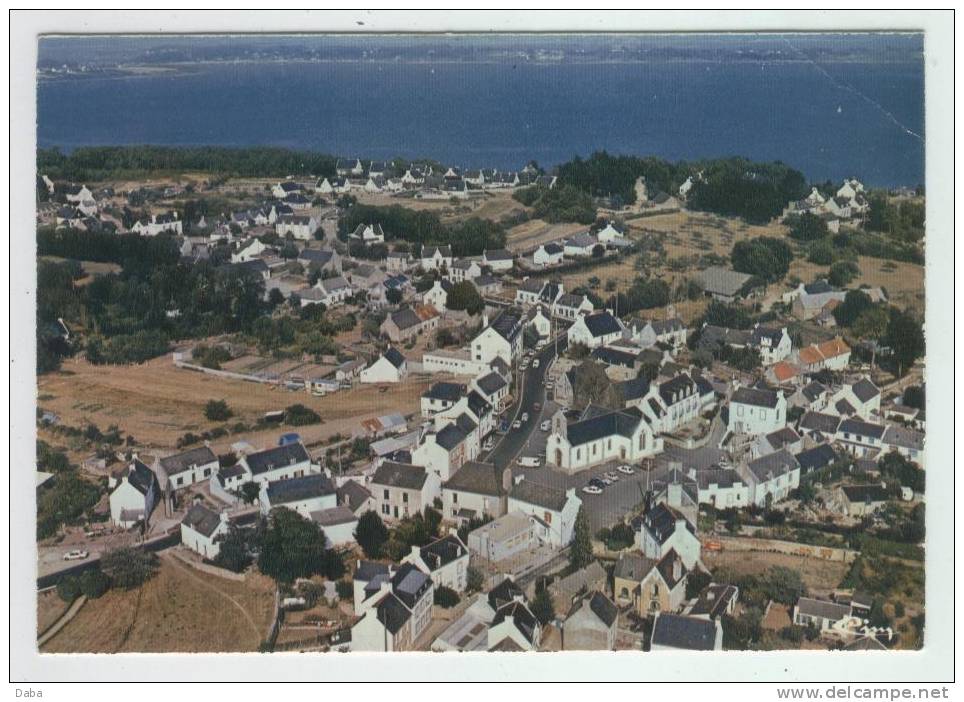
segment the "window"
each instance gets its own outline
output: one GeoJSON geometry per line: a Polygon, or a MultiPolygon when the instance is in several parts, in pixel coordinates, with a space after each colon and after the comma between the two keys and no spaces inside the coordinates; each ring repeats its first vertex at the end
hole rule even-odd
{"type": "Polygon", "coordinates": [[[744,407],[741,405],[737,405],[737,415],[742,417],[744,413],[744,407]]]}
{"type": "Polygon", "coordinates": [[[458,503],[458,494],[453,492],[452,495],[452,499],[453,503],[458,503]]]}
{"type": "Polygon", "coordinates": [[[409,497],[408,493],[402,493],[402,497],[403,503],[408,503],[409,501],[409,497]]]}
{"type": "Polygon", "coordinates": [[[177,477],[175,481],[175,485],[179,486],[183,485],[183,477],[177,477]]]}
{"type": "Polygon", "coordinates": [[[760,412],[760,418],[765,420],[767,418],[767,414],[765,410],[761,409],[760,412]]]}
{"type": "Polygon", "coordinates": [[[544,520],[547,524],[551,524],[552,519],[552,515],[550,512],[546,511],[545,513],[544,511],[544,520]]]}
{"type": "Polygon", "coordinates": [[[383,499],[388,500],[390,497],[389,491],[388,489],[384,489],[383,492],[383,499]]]}
{"type": "Polygon", "coordinates": [[[383,504],[381,510],[383,515],[388,515],[390,514],[390,510],[389,505],[385,504],[383,504]]]}

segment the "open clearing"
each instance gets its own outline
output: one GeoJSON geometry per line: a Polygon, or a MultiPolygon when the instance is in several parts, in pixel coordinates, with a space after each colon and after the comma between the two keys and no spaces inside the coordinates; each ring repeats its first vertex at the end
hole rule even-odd
{"type": "MultiPolygon", "coordinates": [[[[303,392],[286,391],[274,386],[236,380],[228,380],[174,367],[170,355],[165,355],[140,365],[118,366],[95,366],[82,359],[68,359],[59,372],[42,375],[38,379],[38,391],[43,400],[39,405],[56,413],[63,424],[79,427],[92,422],[103,430],[113,423],[134,437],[139,445],[173,448],[177,439],[186,432],[198,433],[222,424],[208,421],[203,414],[204,405],[211,399],[224,399],[234,413],[227,425],[242,422],[251,425],[266,412],[300,403],[312,408],[322,416],[323,424],[297,428],[307,442],[320,440],[336,433],[352,433],[362,419],[397,412],[407,415],[418,411],[420,395],[428,381],[411,378],[403,383],[385,386],[360,385],[350,390],[319,397],[303,392]]],[[[249,432],[222,439],[224,448],[241,438],[256,444],[262,439],[269,443],[282,429],[274,427],[263,432],[249,432]]]]}
{"type": "Polygon", "coordinates": [[[171,557],[162,555],[160,567],[155,577],[139,589],[130,591],[112,590],[99,599],[88,601],[67,625],[42,648],[43,653],[186,652],[232,652],[255,651],[266,635],[273,612],[274,587],[272,581],[264,576],[249,574],[245,582],[229,581],[194,570],[171,557]]]}
{"type": "Polygon", "coordinates": [[[37,595],[37,631],[38,635],[42,633],[56,622],[66,611],[69,605],[59,598],[55,590],[48,590],[37,595]]]}
{"type": "Polygon", "coordinates": [[[827,592],[837,588],[850,568],[845,563],[785,554],[726,550],[719,552],[703,551],[703,561],[710,570],[719,567],[736,575],[762,575],[770,566],[784,566],[799,572],[811,594],[827,592]]]}
{"type": "Polygon", "coordinates": [[[508,230],[507,237],[507,246],[515,252],[520,253],[535,250],[542,244],[562,239],[569,238],[578,233],[588,231],[588,226],[576,223],[563,223],[551,224],[539,219],[533,219],[518,225],[508,230]]]}

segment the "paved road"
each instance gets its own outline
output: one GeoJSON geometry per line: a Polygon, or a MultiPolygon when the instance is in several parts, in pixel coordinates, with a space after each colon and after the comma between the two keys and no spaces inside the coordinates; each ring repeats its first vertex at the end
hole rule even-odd
{"type": "MultiPolygon", "coordinates": [[[[556,353],[556,344],[550,343],[536,355],[540,362],[539,368],[530,367],[524,374],[522,385],[521,400],[506,414],[511,422],[526,412],[529,416],[520,429],[510,429],[500,442],[489,454],[485,460],[502,469],[511,464],[524,446],[530,435],[538,427],[539,413],[534,410],[535,403],[545,404],[545,393],[544,380],[548,365],[554,360],[556,353]]],[[[558,336],[558,352],[564,351],[568,342],[565,333],[558,336]]]]}

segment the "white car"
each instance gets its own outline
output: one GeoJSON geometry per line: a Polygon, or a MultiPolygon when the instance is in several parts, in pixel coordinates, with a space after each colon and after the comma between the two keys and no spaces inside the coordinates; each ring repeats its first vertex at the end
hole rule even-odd
{"type": "Polygon", "coordinates": [[[524,359],[520,364],[520,369],[522,370],[526,370],[528,369],[529,363],[527,359],[524,359]]]}
{"type": "Polygon", "coordinates": [[[605,477],[609,479],[612,482],[616,482],[620,479],[619,478],[618,474],[612,471],[608,471],[610,472],[605,473],[605,477]]]}
{"type": "Polygon", "coordinates": [[[540,365],[540,359],[536,358],[532,360],[532,367],[537,369],[540,365]]]}
{"type": "Polygon", "coordinates": [[[617,467],[617,470],[623,474],[630,475],[634,474],[634,469],[630,466],[625,464],[617,467]]]}
{"type": "Polygon", "coordinates": [[[551,425],[551,421],[549,420],[544,420],[540,425],[540,430],[544,432],[548,432],[550,429],[551,425]]]}
{"type": "Polygon", "coordinates": [[[529,417],[528,413],[524,412],[521,416],[521,422],[524,423],[528,421],[529,417]]]}
{"type": "Polygon", "coordinates": [[[609,478],[605,475],[601,475],[598,479],[599,480],[606,485],[612,485],[614,481],[609,478]]]}
{"type": "Polygon", "coordinates": [[[603,491],[599,488],[593,485],[587,485],[582,488],[583,492],[587,494],[596,495],[602,494],[603,491]]]}
{"type": "Polygon", "coordinates": [[[513,430],[514,429],[520,429],[523,423],[519,420],[515,420],[512,425],[513,430]]]}
{"type": "Polygon", "coordinates": [[[63,560],[67,561],[78,560],[82,560],[87,559],[89,555],[88,551],[84,550],[73,550],[63,555],[63,560]]]}

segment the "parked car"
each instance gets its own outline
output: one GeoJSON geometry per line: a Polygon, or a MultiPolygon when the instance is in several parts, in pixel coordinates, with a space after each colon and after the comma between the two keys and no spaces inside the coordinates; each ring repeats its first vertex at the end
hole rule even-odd
{"type": "Polygon", "coordinates": [[[541,459],[537,456],[523,456],[518,459],[518,465],[525,467],[537,467],[541,464],[541,459]]]}
{"type": "Polygon", "coordinates": [[[544,432],[548,432],[550,429],[551,425],[551,421],[549,420],[544,420],[540,425],[540,430],[544,432]]]}
{"type": "Polygon", "coordinates": [[[512,424],[512,428],[515,429],[520,429],[523,423],[519,420],[515,420],[512,424]]]}
{"type": "Polygon", "coordinates": [[[617,482],[619,480],[619,476],[616,472],[610,471],[606,473],[605,472],[605,477],[609,479],[609,480],[613,482],[617,482]]]}
{"type": "Polygon", "coordinates": [[[606,483],[598,478],[592,478],[589,482],[589,484],[594,486],[600,489],[600,490],[606,486],[606,483]]]}
{"type": "Polygon", "coordinates": [[[624,464],[617,467],[618,471],[627,475],[630,475],[634,474],[634,469],[628,465],[624,464]]]}
{"type": "Polygon", "coordinates": [[[604,485],[608,486],[614,484],[612,483],[614,482],[604,475],[597,480],[600,480],[604,485]]]}
{"type": "Polygon", "coordinates": [[[602,493],[602,489],[596,486],[591,484],[586,484],[582,489],[583,492],[587,494],[597,495],[602,493]]]}
{"type": "Polygon", "coordinates": [[[529,417],[528,413],[524,412],[521,416],[521,422],[524,423],[528,421],[529,417]]]}
{"type": "Polygon", "coordinates": [[[540,365],[540,359],[536,358],[535,357],[532,361],[532,367],[537,369],[540,365]]]}
{"type": "Polygon", "coordinates": [[[67,561],[80,560],[86,559],[89,555],[88,551],[84,550],[73,550],[63,555],[63,560],[67,561]]]}
{"type": "Polygon", "coordinates": [[[520,364],[520,369],[523,370],[529,369],[528,368],[529,363],[527,359],[523,359],[521,363],[520,364]]]}

